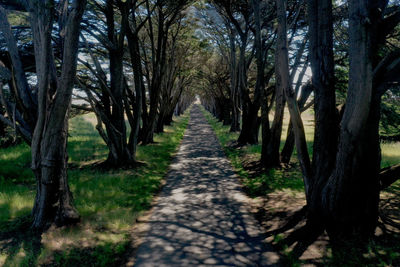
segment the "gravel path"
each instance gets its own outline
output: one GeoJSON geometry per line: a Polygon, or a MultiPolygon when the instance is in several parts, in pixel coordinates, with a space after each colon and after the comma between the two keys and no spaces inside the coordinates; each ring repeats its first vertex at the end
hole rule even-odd
{"type": "Polygon", "coordinates": [[[165,184],[150,218],[150,230],[138,250],[135,266],[147,266],[151,267],[168,266],[269,266],[276,262],[278,258],[271,248],[263,242],[264,238],[261,228],[253,217],[244,206],[246,198],[240,186],[229,162],[226,158],[210,126],[203,115],[197,104],[192,108],[190,121],[178,153],[172,165],[165,184]]]}

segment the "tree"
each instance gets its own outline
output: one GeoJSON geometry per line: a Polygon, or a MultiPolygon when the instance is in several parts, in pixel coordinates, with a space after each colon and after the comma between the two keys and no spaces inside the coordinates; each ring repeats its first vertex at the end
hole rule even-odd
{"type": "MultiPolygon", "coordinates": [[[[3,92],[3,87],[0,88],[2,90],[1,101],[7,115],[7,118],[0,114],[0,118],[2,122],[12,127],[20,134],[21,134],[27,143],[31,145],[33,132],[36,124],[37,118],[38,103],[37,102],[37,92],[29,86],[23,63],[23,58],[19,52],[16,38],[13,34],[10,24],[7,17],[7,11],[1,5],[0,10],[0,29],[4,36],[8,53],[1,62],[2,78],[3,82],[7,82],[10,90],[10,95],[13,96],[14,102],[8,101],[3,92]],[[15,110],[15,112],[10,111],[15,110]]],[[[11,4],[11,8],[24,9],[24,6],[19,4],[16,6],[11,4]]],[[[4,2],[5,7],[10,8],[9,4],[4,2]]]]}
{"type": "MultiPolygon", "coordinates": [[[[143,145],[148,144],[153,142],[153,136],[156,125],[158,113],[160,96],[162,87],[162,82],[164,78],[167,56],[167,45],[169,32],[172,25],[178,20],[182,10],[186,7],[189,1],[185,0],[181,0],[179,1],[157,1],[154,3],[155,7],[155,14],[156,23],[153,23],[151,17],[148,21],[148,38],[150,43],[150,47],[149,51],[145,50],[144,57],[148,59],[150,58],[150,61],[146,61],[148,73],[147,74],[147,79],[149,90],[149,111],[147,117],[147,110],[143,112],[143,128],[141,134],[141,140],[143,145]]],[[[150,12],[150,6],[148,3],[147,8],[148,15],[150,12]]]]}
{"type": "MultiPolygon", "coordinates": [[[[94,19],[87,17],[85,22],[87,25],[85,31],[97,40],[101,40],[100,45],[105,48],[98,53],[98,45],[90,45],[86,42],[87,57],[91,58],[92,64],[84,60],[79,60],[89,71],[94,78],[80,79],[82,86],[88,96],[88,100],[96,114],[98,122],[96,127],[109,149],[109,153],[104,166],[114,168],[122,166],[127,166],[135,164],[135,156],[134,151],[128,147],[124,107],[129,104],[124,102],[126,92],[129,91],[124,72],[125,38],[130,28],[127,22],[122,22],[128,20],[127,16],[127,8],[128,3],[120,4],[113,0],[108,0],[102,5],[98,3],[91,6],[94,19]],[[97,20],[98,16],[102,16],[106,19],[104,23],[90,23],[90,21],[97,20]],[[108,61],[108,70],[104,70],[101,63],[102,59],[108,61]],[[122,10],[123,17],[117,14],[118,8],[118,4],[122,10]],[[91,86],[94,82],[98,86],[91,86]],[[110,75],[107,79],[107,71],[110,75]],[[104,123],[105,131],[102,126],[104,123]]],[[[136,129],[136,126],[131,125],[132,129],[136,129]]]]}
{"type": "MultiPolygon", "coordinates": [[[[68,186],[67,171],[67,161],[68,113],[76,71],[80,23],[86,4],[86,0],[75,0],[70,10],[66,8],[61,9],[61,15],[66,19],[59,24],[59,29],[62,40],[63,50],[60,77],[56,74],[54,66],[56,65],[51,47],[51,34],[53,27],[55,11],[55,3],[51,1],[24,2],[29,13],[34,40],[38,90],[38,117],[32,140],[32,167],[37,183],[37,191],[32,214],[34,219],[32,227],[39,230],[44,229],[51,223],[65,224],[78,221],[79,216],[72,203],[72,196],[68,186]]],[[[61,4],[68,5],[67,0],[61,4]]]]}
{"type": "MultiPolygon", "coordinates": [[[[396,51],[387,51],[383,46],[388,35],[400,21],[398,8],[394,13],[386,1],[349,1],[349,81],[344,109],[340,113],[335,110],[335,95],[333,81],[334,66],[332,52],[332,1],[308,1],[309,18],[310,52],[313,75],[313,86],[315,90],[316,134],[314,149],[313,165],[311,165],[304,136],[299,109],[295,99],[293,90],[287,89],[285,92],[295,135],[297,150],[304,178],[308,212],[307,226],[309,231],[318,232],[326,228],[333,244],[343,244],[338,242],[355,238],[366,240],[373,235],[377,223],[378,213],[379,192],[385,182],[391,183],[398,178],[398,166],[380,172],[379,126],[381,96],[396,80],[393,67],[397,66],[396,51]],[[386,74],[380,73],[382,67],[386,74]]],[[[280,64],[284,66],[281,70],[282,78],[288,79],[287,51],[284,47],[286,42],[286,20],[284,1],[278,0],[278,42],[282,48],[280,64]]]]}
{"type": "MultiPolygon", "coordinates": [[[[258,143],[258,131],[260,123],[258,112],[261,106],[261,91],[262,87],[260,83],[255,88],[253,100],[251,98],[248,83],[248,69],[253,58],[253,50],[249,56],[247,56],[247,48],[251,29],[253,26],[252,20],[253,10],[251,4],[246,1],[214,1],[221,11],[219,12],[227,18],[234,28],[239,37],[240,42],[239,49],[239,58],[237,62],[237,66],[238,68],[236,81],[241,99],[242,119],[242,126],[238,140],[239,145],[254,144],[258,143]]],[[[231,49],[235,49],[234,48],[231,43],[231,49]]]]}

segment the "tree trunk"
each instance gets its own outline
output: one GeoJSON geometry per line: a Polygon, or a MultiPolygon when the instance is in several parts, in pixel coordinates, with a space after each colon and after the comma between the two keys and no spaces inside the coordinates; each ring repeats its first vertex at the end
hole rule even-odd
{"type": "Polygon", "coordinates": [[[72,199],[67,180],[67,162],[68,110],[70,105],[76,70],[80,22],[86,4],[86,0],[75,0],[72,5],[67,18],[67,22],[60,31],[64,31],[62,64],[61,73],[57,87],[48,91],[51,53],[51,34],[54,12],[53,6],[46,2],[29,3],[28,9],[30,13],[35,49],[36,66],[38,81],[38,118],[32,140],[32,167],[37,183],[37,191],[32,213],[33,219],[32,228],[39,230],[45,230],[51,223],[55,222],[60,225],[75,222],[80,219],[72,203],[72,199]],[[53,93],[54,99],[50,98],[53,93]]]}
{"type": "MultiPolygon", "coordinates": [[[[280,80],[276,78],[276,85],[275,110],[274,119],[271,128],[270,133],[270,137],[268,141],[268,146],[263,146],[264,150],[263,149],[261,153],[266,155],[262,156],[263,160],[262,165],[268,168],[274,167],[278,167],[280,164],[280,156],[279,152],[281,140],[283,120],[285,103],[286,103],[283,90],[283,86],[280,84],[280,80]]],[[[276,76],[279,77],[279,75],[276,76]]]]}
{"type": "MultiPolygon", "coordinates": [[[[170,126],[172,124],[173,120],[174,111],[175,109],[171,111],[167,116],[165,121],[165,125],[170,126]]],[[[178,114],[178,116],[180,115],[182,114],[178,114]]]]}
{"type": "Polygon", "coordinates": [[[122,63],[122,55],[119,54],[123,51],[119,51],[115,53],[110,53],[110,66],[111,86],[110,90],[113,95],[113,101],[110,120],[105,124],[110,150],[106,161],[106,165],[113,168],[133,163],[133,157],[128,148],[126,132],[126,128],[123,105],[123,86],[122,63]]]}
{"type": "MultiPolygon", "coordinates": [[[[271,137],[271,132],[270,127],[269,116],[268,97],[267,99],[265,92],[263,95],[263,99],[261,107],[261,115],[262,135],[262,148],[261,146],[262,151],[266,151],[271,137]]],[[[261,160],[260,158],[261,165],[269,159],[265,159],[266,153],[261,153],[261,160]]]]}
{"type": "MultiPolygon", "coordinates": [[[[258,117],[258,113],[260,105],[257,103],[253,103],[250,98],[249,91],[247,83],[247,74],[245,54],[246,42],[247,38],[242,40],[240,51],[239,68],[239,79],[238,77],[242,106],[242,126],[238,140],[239,145],[252,144],[258,144],[258,133],[260,122],[260,118],[258,117]]],[[[255,94],[254,98],[254,102],[258,102],[261,100],[256,98],[260,96],[255,94]]]]}
{"type": "MultiPolygon", "coordinates": [[[[260,120],[258,116],[259,105],[253,104],[250,98],[249,91],[247,83],[247,70],[246,57],[247,33],[241,33],[241,40],[240,53],[238,65],[239,65],[238,80],[239,88],[241,97],[242,107],[242,126],[238,141],[239,145],[252,144],[258,144],[258,134],[259,124],[260,120]]],[[[260,101],[260,99],[256,99],[256,95],[253,102],[260,101]]]]}
{"type": "Polygon", "coordinates": [[[293,126],[290,120],[288,127],[286,139],[284,146],[281,153],[281,163],[285,164],[289,164],[294,148],[295,144],[295,138],[293,130],[293,126]]]}
{"type": "MultiPolygon", "coordinates": [[[[5,136],[6,124],[1,121],[0,122],[0,138],[5,136]]],[[[4,115],[3,107],[2,107],[0,103],[0,115],[4,115]]],[[[1,91],[3,89],[1,88],[0,88],[1,91]]]]}
{"type": "Polygon", "coordinates": [[[326,218],[328,232],[333,241],[360,238],[367,239],[373,235],[377,224],[379,195],[379,168],[380,163],[378,130],[380,98],[373,89],[372,84],[373,75],[372,62],[372,48],[371,28],[367,22],[369,16],[372,9],[369,3],[352,0],[349,4],[349,36],[350,44],[349,48],[350,60],[349,85],[348,94],[346,101],[346,105],[341,123],[340,135],[335,167],[322,194],[322,203],[326,218]]]}
{"type": "MultiPolygon", "coordinates": [[[[37,183],[37,190],[33,209],[32,213],[33,217],[33,222],[32,227],[39,230],[46,229],[54,221],[58,226],[77,222],[80,218],[76,210],[73,205],[72,195],[68,186],[67,163],[68,159],[67,148],[68,116],[63,119],[58,117],[49,122],[49,125],[54,124],[59,124],[58,120],[62,122],[61,128],[55,128],[46,130],[40,146],[41,166],[33,168],[37,183]],[[53,136],[57,136],[57,138],[50,138],[53,136]]],[[[37,151],[32,150],[33,154],[37,151]]]]}
{"type": "Polygon", "coordinates": [[[133,163],[134,159],[131,152],[128,147],[125,120],[124,105],[123,101],[124,95],[123,58],[124,50],[123,42],[127,30],[126,25],[122,25],[118,35],[115,34],[114,23],[115,23],[114,0],[106,0],[107,7],[105,11],[107,26],[107,35],[110,42],[113,43],[113,47],[108,48],[109,54],[110,70],[110,81],[109,96],[107,91],[103,91],[103,94],[112,99],[111,109],[107,108],[108,117],[105,123],[108,140],[109,153],[105,163],[106,167],[117,168],[124,165],[129,165],[133,163]]]}
{"type": "MultiPolygon", "coordinates": [[[[146,127],[143,127],[142,144],[144,145],[155,142],[153,138],[155,129],[158,118],[158,110],[160,103],[160,98],[162,82],[164,76],[166,65],[166,50],[167,46],[168,32],[170,24],[165,22],[164,16],[161,5],[158,9],[159,10],[158,17],[157,47],[155,55],[151,55],[156,58],[153,61],[153,70],[151,82],[149,86],[150,103],[149,111],[146,124],[146,127]]],[[[150,38],[154,39],[154,36],[150,36],[150,38]]]]}
{"type": "MultiPolygon", "coordinates": [[[[288,164],[289,164],[294,148],[295,142],[295,137],[294,135],[292,122],[290,121],[288,127],[286,141],[281,153],[281,163],[288,164]]],[[[301,112],[302,112],[305,105],[314,87],[310,84],[306,84],[302,89],[300,98],[298,102],[298,105],[301,112]]]]}
{"type": "MultiPolygon", "coordinates": [[[[310,59],[312,71],[312,84],[314,88],[315,102],[314,106],[315,114],[315,128],[313,148],[313,174],[314,178],[310,189],[312,192],[310,195],[309,214],[320,214],[320,193],[334,167],[338,136],[339,120],[336,108],[334,77],[333,37],[332,1],[328,0],[317,1],[313,0],[308,0],[308,19],[310,27],[309,33],[310,43],[310,59]]],[[[320,215],[313,215],[316,219],[320,215]]]]}
{"type": "Polygon", "coordinates": [[[223,102],[224,101],[222,113],[222,117],[223,125],[231,125],[231,100],[228,98],[224,98],[223,102]]]}
{"type": "Polygon", "coordinates": [[[239,119],[240,121],[239,99],[237,83],[237,72],[238,72],[236,60],[236,52],[235,37],[235,33],[233,29],[230,24],[231,23],[226,23],[227,28],[229,28],[229,33],[230,55],[230,65],[229,63],[230,69],[230,98],[232,110],[231,117],[231,123],[230,132],[235,132],[240,131],[240,124],[239,119]]]}

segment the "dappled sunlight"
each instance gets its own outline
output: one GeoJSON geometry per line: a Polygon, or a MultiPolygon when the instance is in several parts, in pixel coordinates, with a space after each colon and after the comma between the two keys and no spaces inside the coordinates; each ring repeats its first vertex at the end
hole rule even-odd
{"type": "Polygon", "coordinates": [[[6,254],[2,252],[0,252],[0,266],[4,266],[5,263],[7,258],[7,254],[6,254]]]}
{"type": "Polygon", "coordinates": [[[9,161],[20,160],[21,158],[28,159],[30,158],[30,147],[25,144],[20,144],[22,145],[18,145],[18,147],[2,148],[2,152],[0,155],[0,160],[5,160],[9,161]]]}
{"type": "Polygon", "coordinates": [[[386,167],[397,164],[400,164],[400,142],[392,142],[390,143],[385,143],[381,144],[382,156],[382,161],[381,165],[383,168],[386,167]]]}
{"type": "MultiPolygon", "coordinates": [[[[276,190],[281,190],[288,187],[297,191],[304,192],[304,185],[301,172],[297,165],[298,162],[295,150],[291,160],[291,166],[287,168],[267,170],[252,170],[251,165],[257,164],[261,157],[261,144],[255,145],[247,145],[239,147],[232,147],[232,145],[237,138],[239,134],[230,132],[230,126],[225,126],[215,118],[208,112],[202,109],[205,116],[215,132],[225,152],[241,181],[247,194],[252,197],[263,196],[267,193],[276,190]]],[[[308,144],[311,150],[311,140],[308,144]]],[[[283,147],[283,142],[281,144],[283,147]]]]}
{"type": "Polygon", "coordinates": [[[256,264],[270,264],[278,260],[277,256],[266,258],[264,253],[271,252],[268,246],[263,243],[264,237],[257,223],[244,205],[246,198],[229,163],[218,143],[216,137],[200,112],[199,107],[195,106],[192,112],[192,117],[176,158],[171,166],[167,180],[150,220],[150,229],[144,242],[137,252],[137,266],[152,266],[169,265],[192,266],[204,264],[209,265],[225,265],[246,266],[256,264]]]}
{"type": "Polygon", "coordinates": [[[73,229],[57,228],[52,228],[47,232],[42,235],[42,243],[45,248],[51,251],[58,251],[67,250],[76,247],[81,247],[85,248],[92,247],[103,244],[108,243],[112,243],[116,244],[122,241],[126,238],[126,233],[117,233],[107,229],[103,229],[103,231],[99,231],[96,225],[85,223],[74,227],[73,229]]]}
{"type": "Polygon", "coordinates": [[[15,219],[16,217],[23,216],[29,214],[33,206],[34,191],[26,187],[12,184],[0,184],[2,190],[0,193],[0,222],[15,219]]]}
{"type": "MultiPolygon", "coordinates": [[[[326,234],[319,235],[312,243],[305,246],[297,241],[287,245],[286,240],[291,234],[305,226],[305,219],[303,207],[306,203],[302,176],[295,151],[288,166],[268,171],[257,169],[255,164],[260,160],[261,145],[250,145],[234,148],[230,145],[238,138],[237,134],[229,133],[229,126],[224,126],[208,112],[204,111],[205,115],[215,131],[221,144],[240,177],[246,191],[252,198],[246,201],[259,222],[267,231],[267,241],[272,243],[283,258],[296,265],[317,266],[336,261],[341,258],[333,257],[329,244],[329,240],[326,234]],[[301,253],[298,255],[299,247],[301,253]]],[[[343,253],[354,255],[355,262],[369,263],[373,266],[380,262],[397,262],[400,255],[398,241],[400,221],[400,205],[399,201],[400,189],[400,180],[381,193],[380,212],[381,217],[380,224],[376,231],[376,236],[369,246],[368,250],[362,253],[345,249],[343,253]]],[[[388,166],[399,163],[400,155],[400,143],[382,143],[382,167],[388,166]]],[[[312,111],[303,113],[309,152],[312,156],[313,128],[313,116],[312,111]]],[[[281,144],[281,149],[286,139],[286,131],[288,124],[288,118],[285,114],[281,144]]]]}

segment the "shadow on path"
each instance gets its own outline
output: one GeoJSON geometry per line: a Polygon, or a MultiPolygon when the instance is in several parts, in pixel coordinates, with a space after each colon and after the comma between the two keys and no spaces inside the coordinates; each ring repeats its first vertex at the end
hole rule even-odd
{"type": "Polygon", "coordinates": [[[137,252],[136,266],[266,266],[273,265],[279,260],[277,254],[273,252],[271,247],[264,243],[265,236],[262,232],[260,226],[244,206],[245,197],[229,162],[226,158],[211,128],[206,121],[199,107],[195,105],[191,112],[191,118],[181,145],[167,178],[166,184],[161,193],[150,219],[150,229],[142,244],[137,252]]]}

